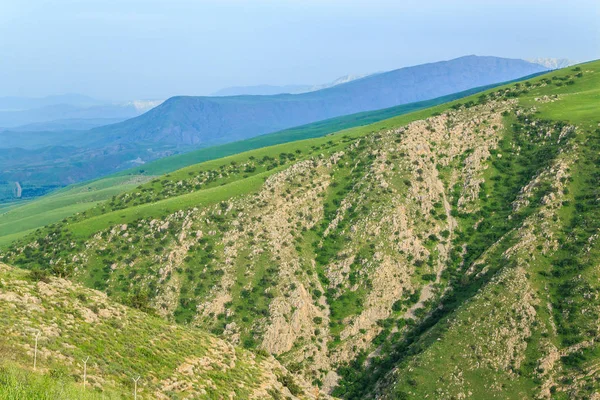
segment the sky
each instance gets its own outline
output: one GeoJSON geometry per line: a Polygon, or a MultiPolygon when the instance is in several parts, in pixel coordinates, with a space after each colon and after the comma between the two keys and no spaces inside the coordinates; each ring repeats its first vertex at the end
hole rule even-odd
{"type": "Polygon", "coordinates": [[[407,66],[450,59],[471,54],[518,58],[551,57],[585,61],[600,58],[600,1],[596,0],[355,0],[0,0],[0,96],[41,96],[69,93],[80,93],[107,100],[162,99],[175,95],[206,95],[224,87],[263,84],[320,84],[347,74],[362,74],[390,70],[407,66]]]}

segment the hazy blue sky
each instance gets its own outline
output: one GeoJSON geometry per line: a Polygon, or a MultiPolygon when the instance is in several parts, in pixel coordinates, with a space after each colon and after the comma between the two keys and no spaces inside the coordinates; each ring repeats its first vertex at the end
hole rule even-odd
{"type": "Polygon", "coordinates": [[[267,83],[274,84],[321,83],[349,73],[367,73],[472,54],[518,58],[545,57],[569,58],[580,61],[600,58],[600,0],[395,0],[244,0],[0,0],[0,95],[40,96],[63,93],[81,93],[107,99],[162,98],[178,94],[207,94],[225,86],[267,83]]]}

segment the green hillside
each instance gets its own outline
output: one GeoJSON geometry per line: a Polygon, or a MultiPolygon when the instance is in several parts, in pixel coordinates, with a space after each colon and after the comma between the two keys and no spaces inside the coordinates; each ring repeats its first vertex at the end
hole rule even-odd
{"type": "Polygon", "coordinates": [[[48,224],[54,223],[72,215],[86,210],[103,201],[124,191],[132,189],[151,178],[139,175],[135,176],[108,177],[100,180],[71,186],[60,190],[36,200],[20,204],[10,204],[0,209],[0,245],[8,244],[34,230],[48,224]]]}
{"type": "Polygon", "coordinates": [[[106,293],[112,300],[151,312],[173,323],[205,330],[248,350],[272,353],[296,379],[320,387],[321,392],[348,399],[465,398],[479,399],[592,398],[598,391],[600,292],[598,270],[598,180],[600,176],[600,62],[592,62],[482,92],[463,99],[322,137],[274,145],[196,164],[153,179],[76,215],[34,231],[6,248],[0,259],[24,269],[52,273],[106,293]]]}
{"type": "MultiPolygon", "coordinates": [[[[109,199],[113,196],[132,189],[134,184],[150,180],[153,176],[168,173],[195,164],[229,156],[260,148],[301,140],[320,137],[339,131],[362,126],[431,107],[465,97],[500,85],[500,84],[476,88],[430,100],[375,111],[356,114],[335,118],[223,145],[198,150],[153,161],[140,168],[129,169],[94,181],[72,185],[38,199],[20,204],[18,202],[5,204],[0,204],[0,246],[8,244],[37,228],[53,223],[94,206],[100,201],[109,199]],[[20,207],[12,212],[7,211],[20,207]]],[[[5,188],[12,194],[13,188],[8,183],[5,188]]]]}

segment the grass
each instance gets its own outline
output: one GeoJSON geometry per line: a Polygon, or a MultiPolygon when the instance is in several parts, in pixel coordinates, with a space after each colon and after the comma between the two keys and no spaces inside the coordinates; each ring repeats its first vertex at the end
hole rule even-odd
{"type": "Polygon", "coordinates": [[[155,390],[174,399],[189,398],[220,398],[232,395],[237,398],[248,398],[253,389],[260,385],[264,358],[233,347],[200,330],[171,324],[157,317],[112,303],[99,293],[62,281],[41,276],[35,277],[23,271],[0,264],[0,294],[10,297],[14,293],[38,299],[37,305],[18,302],[19,298],[0,303],[0,329],[7,334],[0,341],[0,399],[99,399],[103,395],[110,399],[130,398],[133,392],[131,377],[141,375],[139,399],[154,398],[155,390]],[[37,330],[41,331],[37,364],[38,374],[31,371],[31,357],[24,349],[30,348],[33,335],[37,330]],[[182,373],[178,367],[203,357],[208,366],[191,374],[182,373]],[[80,360],[90,357],[88,364],[88,391],[82,391],[82,367],[80,360]],[[171,380],[178,381],[190,389],[180,392],[176,386],[172,389],[165,388],[171,380]],[[200,388],[206,390],[202,396],[200,388]]]}
{"type": "Polygon", "coordinates": [[[22,200],[24,201],[16,201],[5,203],[1,203],[0,206],[0,212],[5,212],[13,208],[21,206],[27,203],[28,201],[26,200],[22,200]]]}
{"type": "MultiPolygon", "coordinates": [[[[525,106],[537,106],[540,112],[540,118],[564,121],[586,128],[595,127],[600,123],[600,116],[598,112],[598,104],[600,104],[600,79],[598,67],[599,61],[581,64],[575,67],[565,69],[550,75],[548,86],[534,89],[528,95],[521,99],[521,103],[525,106]],[[535,99],[545,95],[550,96],[555,95],[559,96],[560,101],[539,104],[535,99]],[[556,77],[566,78],[567,82],[572,80],[577,84],[562,84],[563,80],[552,79],[556,77]],[[582,73],[582,77],[577,77],[578,73],[582,73]]],[[[545,78],[538,78],[533,81],[539,81],[545,78]]]]}
{"type": "MultiPolygon", "coordinates": [[[[65,378],[59,379],[53,376],[44,375],[23,369],[16,366],[8,365],[0,365],[0,398],[6,400],[53,400],[57,399],[68,400],[77,400],[100,399],[101,395],[89,391],[85,392],[81,386],[77,386],[73,381],[65,378]]],[[[105,398],[115,398],[111,396],[105,398]]]]}
{"type": "Polygon", "coordinates": [[[76,185],[68,189],[62,189],[52,194],[19,206],[15,206],[0,210],[0,246],[11,243],[15,239],[20,237],[42,226],[53,223],[80,212],[87,210],[100,202],[125,190],[131,190],[149,177],[136,178],[126,177],[113,177],[94,182],[76,185]]]}
{"type": "Polygon", "coordinates": [[[126,224],[138,219],[158,217],[172,213],[176,211],[196,206],[214,204],[234,196],[251,193],[259,189],[265,178],[273,172],[269,172],[236,181],[225,185],[162,200],[152,203],[144,204],[91,217],[70,225],[69,230],[73,232],[76,237],[88,237],[92,234],[115,224],[126,224]]]}

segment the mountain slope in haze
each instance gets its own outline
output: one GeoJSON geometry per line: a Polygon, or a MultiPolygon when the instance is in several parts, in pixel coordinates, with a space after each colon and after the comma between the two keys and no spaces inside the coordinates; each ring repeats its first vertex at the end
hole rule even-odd
{"type": "Polygon", "coordinates": [[[0,112],[7,111],[14,111],[36,109],[54,105],[61,104],[83,107],[101,105],[105,102],[80,94],[65,94],[63,95],[58,95],[34,98],[36,97],[26,97],[12,96],[0,97],[0,112]]]}
{"type": "Polygon", "coordinates": [[[253,151],[193,166],[162,176],[85,212],[42,229],[13,244],[2,255],[3,260],[27,269],[42,269],[106,292],[112,298],[131,305],[132,297],[167,320],[193,325],[250,349],[258,348],[272,353],[292,373],[340,397],[351,399],[496,398],[503,399],[566,398],[592,398],[598,390],[600,291],[597,265],[600,261],[598,190],[600,135],[597,107],[600,97],[600,61],[493,89],[461,101],[378,123],[362,129],[253,151]]]}
{"type": "Polygon", "coordinates": [[[65,125],[70,129],[72,127],[67,123],[71,120],[78,121],[78,120],[91,119],[95,120],[100,119],[110,118],[123,120],[137,116],[142,113],[132,105],[117,105],[105,104],[86,106],[82,106],[66,104],[53,104],[39,108],[11,111],[0,111],[0,126],[6,130],[12,128],[20,127],[25,125],[46,123],[49,122],[55,123],[60,122],[65,125]]]}
{"type": "Polygon", "coordinates": [[[526,60],[532,63],[541,65],[550,69],[559,69],[568,67],[578,63],[575,61],[563,58],[535,58],[526,60]]]}
{"type": "Polygon", "coordinates": [[[266,95],[289,94],[297,94],[315,91],[331,87],[368,76],[370,74],[366,74],[362,75],[348,75],[338,78],[331,82],[325,84],[315,85],[288,85],[280,86],[270,85],[240,86],[224,88],[212,94],[212,96],[228,96],[251,95],[266,95]]]}
{"type": "MultiPolygon", "coordinates": [[[[72,131],[83,131],[102,126],[121,122],[127,119],[123,117],[109,117],[107,118],[83,118],[63,119],[30,123],[25,125],[21,125],[9,128],[4,128],[0,129],[0,134],[4,131],[13,136],[13,141],[17,142],[22,147],[26,147],[29,143],[21,138],[20,143],[18,138],[14,138],[15,133],[22,132],[30,133],[35,132],[66,132],[67,136],[72,131]]],[[[47,143],[50,145],[61,142],[64,137],[58,141],[47,143]]],[[[1,143],[3,147],[8,147],[5,143],[1,143]]]]}
{"type": "Polygon", "coordinates": [[[195,146],[220,143],[242,139],[337,116],[378,109],[429,99],[489,84],[510,80],[546,70],[542,66],[519,60],[490,57],[467,56],[453,60],[421,65],[378,74],[314,92],[294,95],[213,97],[174,97],[142,116],[117,124],[92,130],[93,134],[101,136],[103,141],[146,143],[195,146]]]}
{"type": "Polygon", "coordinates": [[[0,130],[9,130],[23,132],[35,131],[78,130],[89,129],[103,125],[119,122],[139,115],[158,105],[162,101],[150,100],[138,100],[122,103],[115,103],[94,99],[87,96],[75,94],[69,94],[37,98],[15,97],[0,97],[0,130]]]}
{"type": "Polygon", "coordinates": [[[91,399],[122,399],[133,398],[133,379],[139,376],[137,397],[141,399],[212,399],[225,398],[248,399],[279,398],[314,399],[313,389],[307,384],[295,378],[270,356],[253,354],[197,329],[173,325],[142,311],[115,304],[102,293],[79,286],[63,279],[52,278],[38,271],[30,273],[0,264],[0,328],[4,334],[0,338],[0,399],[55,399],[68,400],[91,399]],[[39,333],[35,371],[32,365],[35,337],[39,333]],[[86,389],[83,385],[83,361],[87,358],[86,389]]]}

